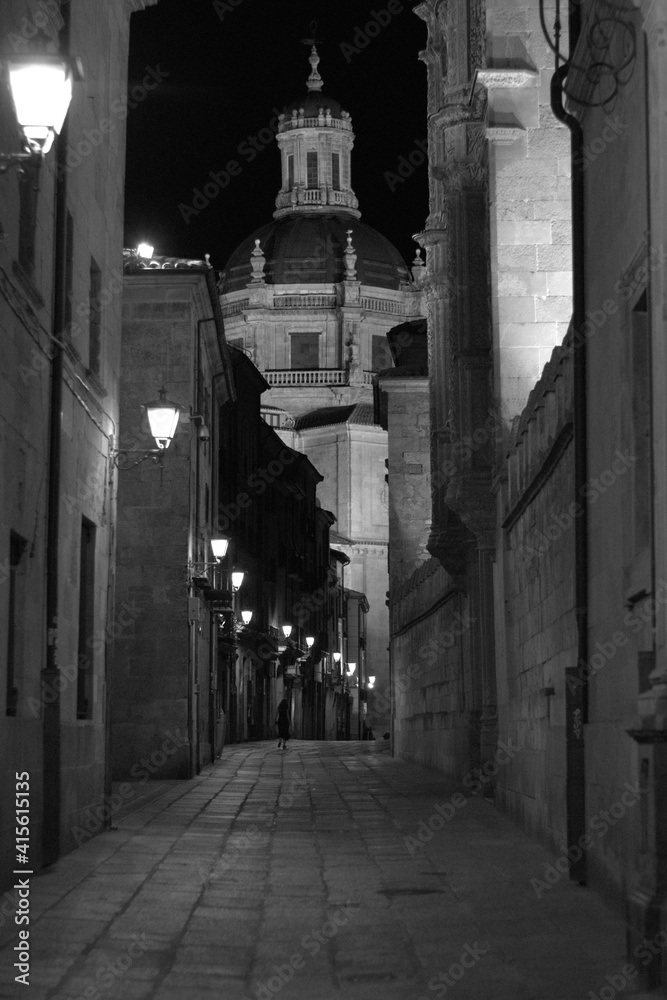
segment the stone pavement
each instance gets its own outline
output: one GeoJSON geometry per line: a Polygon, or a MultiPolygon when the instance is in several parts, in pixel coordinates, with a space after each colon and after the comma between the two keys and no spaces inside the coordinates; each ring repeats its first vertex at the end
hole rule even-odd
{"type": "Polygon", "coordinates": [[[193,781],[153,783],[119,812],[113,829],[94,838],[31,881],[30,986],[15,984],[12,966],[18,928],[6,917],[0,931],[0,996],[39,1000],[214,1000],[433,1000],[609,1000],[624,992],[624,926],[593,893],[575,886],[553,868],[553,883],[538,896],[530,881],[542,878],[554,858],[479,797],[462,798],[438,774],[391,758],[384,743],[318,743],[293,740],[286,752],[267,742],[226,747],[222,759],[193,781]]]}

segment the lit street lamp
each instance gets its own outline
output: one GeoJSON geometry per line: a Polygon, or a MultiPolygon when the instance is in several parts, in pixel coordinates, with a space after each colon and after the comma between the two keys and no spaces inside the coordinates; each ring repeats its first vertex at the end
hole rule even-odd
{"type": "Polygon", "coordinates": [[[0,154],[0,173],[29,160],[39,166],[43,156],[48,152],[56,135],[60,133],[71,100],[73,80],[80,81],[83,77],[80,61],[67,58],[58,53],[56,44],[41,30],[34,38],[29,51],[10,55],[4,60],[17,121],[23,130],[24,153],[0,154]]]}
{"type": "Polygon", "coordinates": [[[178,424],[182,405],[169,401],[166,397],[166,390],[162,387],[159,391],[159,399],[155,401],[144,405],[147,415],[151,432],[157,445],[157,449],[119,449],[112,451],[111,456],[114,463],[119,468],[132,469],[151,457],[154,463],[162,464],[162,456],[174,437],[178,424]],[[121,456],[141,454],[142,458],[130,463],[125,457],[121,462],[121,456]]]}
{"type": "Polygon", "coordinates": [[[178,404],[169,401],[166,397],[166,392],[163,387],[159,392],[159,399],[145,405],[150,428],[159,450],[166,450],[174,437],[177,427],[182,407],[178,404]]]}
{"type": "Polygon", "coordinates": [[[222,536],[211,539],[211,546],[215,559],[219,561],[225,557],[229,543],[229,539],[223,536],[222,536]]]}

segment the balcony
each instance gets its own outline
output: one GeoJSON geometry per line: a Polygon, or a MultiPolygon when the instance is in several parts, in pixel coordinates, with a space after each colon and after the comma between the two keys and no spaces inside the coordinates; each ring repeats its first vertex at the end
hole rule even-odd
{"type": "Polygon", "coordinates": [[[281,190],[278,194],[275,202],[277,210],[284,214],[289,211],[293,211],[296,207],[317,208],[325,208],[333,206],[343,207],[359,216],[357,198],[352,190],[337,190],[328,185],[324,184],[315,188],[308,188],[298,185],[291,190],[281,190]]]}
{"type": "Polygon", "coordinates": [[[281,133],[297,128],[315,128],[328,127],[341,130],[352,131],[352,123],[350,118],[344,119],[335,118],[330,115],[323,115],[316,117],[299,117],[298,114],[290,118],[286,118],[280,122],[279,129],[281,133]]]}
{"type": "MultiPolygon", "coordinates": [[[[345,369],[289,369],[281,370],[262,371],[262,374],[271,386],[322,385],[349,385],[349,371],[345,369]]],[[[372,386],[374,372],[366,371],[362,373],[362,384],[372,386]]]]}

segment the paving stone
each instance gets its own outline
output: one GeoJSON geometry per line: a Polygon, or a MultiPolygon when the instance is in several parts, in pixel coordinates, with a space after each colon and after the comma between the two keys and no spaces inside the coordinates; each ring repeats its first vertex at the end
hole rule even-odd
{"type": "MultiPolygon", "coordinates": [[[[191,782],[174,783],[165,793],[149,788],[151,799],[118,819],[120,828],[99,835],[31,881],[34,902],[31,927],[33,981],[30,1000],[69,1000],[95,985],[98,970],[123,955],[140,934],[144,949],[106,993],[113,1000],[256,1000],[262,982],[277,985],[277,1000],[431,1000],[451,970],[452,996],[459,1000],[582,1000],[625,964],[623,922],[591,893],[562,880],[538,900],[529,883],[554,859],[484,800],[474,797],[423,848],[408,850],[406,840],[453,792],[439,776],[381,753],[364,743],[295,743],[277,760],[272,742],[227,747],[221,759],[191,782]],[[463,970],[460,959],[476,953],[473,967],[463,970]]],[[[25,995],[12,984],[12,927],[4,927],[0,952],[0,993],[12,997],[25,995]]]]}

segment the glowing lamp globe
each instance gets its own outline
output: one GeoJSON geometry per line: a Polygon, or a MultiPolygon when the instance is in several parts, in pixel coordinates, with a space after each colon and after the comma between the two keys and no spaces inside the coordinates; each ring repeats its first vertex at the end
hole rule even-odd
{"type": "Polygon", "coordinates": [[[181,409],[181,405],[168,401],[163,387],[159,392],[159,400],[145,405],[151,432],[159,449],[166,450],[174,437],[178,423],[181,409]]]}
{"type": "Polygon", "coordinates": [[[30,146],[36,151],[48,152],[55,136],[60,133],[72,97],[72,64],[62,56],[38,52],[12,55],[7,61],[9,80],[17,121],[21,126],[30,146]]]}
{"type": "Polygon", "coordinates": [[[229,543],[229,539],[223,536],[211,539],[211,546],[214,557],[218,560],[225,558],[229,543]]]}

